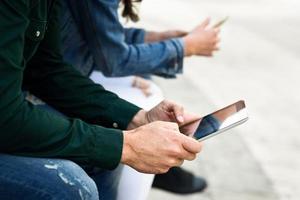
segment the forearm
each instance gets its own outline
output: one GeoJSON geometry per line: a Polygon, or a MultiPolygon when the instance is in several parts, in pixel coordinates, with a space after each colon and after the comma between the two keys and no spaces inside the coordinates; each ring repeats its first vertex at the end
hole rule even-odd
{"type": "Polygon", "coordinates": [[[165,77],[175,77],[177,73],[182,73],[183,61],[183,44],[181,40],[177,39],[172,39],[161,42],[140,44],[132,45],[122,44],[121,48],[117,47],[117,49],[112,48],[105,49],[107,50],[103,52],[105,57],[108,64],[105,68],[109,68],[109,70],[103,69],[102,70],[105,75],[114,77],[123,76],[133,75],[150,74],[154,74],[159,75],[165,77]],[[109,59],[109,55],[113,54],[113,52],[117,52],[116,57],[121,58],[118,60],[109,59]]]}
{"type": "Polygon", "coordinates": [[[147,31],[145,35],[145,42],[149,43],[153,42],[157,42],[174,38],[179,38],[184,36],[187,35],[188,32],[183,31],[179,30],[173,30],[169,31],[158,32],[152,31],[147,31]]]}
{"type": "Polygon", "coordinates": [[[152,31],[147,31],[145,35],[145,41],[146,43],[157,42],[162,40],[161,36],[158,32],[152,31]]]}

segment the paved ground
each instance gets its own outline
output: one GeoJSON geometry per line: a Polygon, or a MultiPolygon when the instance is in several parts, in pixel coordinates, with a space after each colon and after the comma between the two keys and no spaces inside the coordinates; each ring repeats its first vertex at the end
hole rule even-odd
{"type": "Polygon", "coordinates": [[[188,196],[176,196],[156,190],[151,191],[149,199],[156,200],[180,199],[215,200],[300,200],[300,122],[300,111],[299,107],[300,97],[299,91],[300,81],[300,59],[298,55],[300,50],[300,2],[296,0],[205,0],[171,0],[152,0],[144,2],[141,8],[142,20],[141,24],[151,29],[162,29],[180,27],[189,30],[206,16],[212,16],[214,20],[229,15],[231,20],[223,27],[221,51],[213,59],[199,58],[187,59],[185,63],[185,74],[175,81],[157,80],[168,98],[177,100],[194,112],[205,114],[239,99],[245,99],[248,106],[251,119],[244,125],[226,134],[221,135],[205,142],[205,149],[196,161],[187,163],[183,166],[200,175],[206,177],[210,184],[209,188],[205,193],[188,196]]]}

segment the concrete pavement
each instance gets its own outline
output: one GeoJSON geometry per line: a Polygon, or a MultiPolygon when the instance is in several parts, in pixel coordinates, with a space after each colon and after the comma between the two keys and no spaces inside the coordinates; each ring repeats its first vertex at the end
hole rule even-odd
{"type": "MultiPolygon", "coordinates": [[[[209,186],[205,193],[186,196],[177,196],[155,190],[152,191],[149,199],[163,199],[178,200],[182,199],[201,200],[248,200],[275,200],[279,199],[271,181],[262,169],[260,164],[250,150],[243,136],[243,129],[247,128],[250,124],[246,124],[229,132],[210,139],[205,142],[203,151],[196,161],[184,163],[184,167],[192,171],[199,176],[203,176],[209,181],[209,186]]],[[[187,107],[187,109],[197,113],[205,114],[217,109],[205,95],[191,82],[186,77],[182,77],[177,80],[168,82],[160,80],[159,83],[164,89],[165,94],[171,99],[174,99],[187,107]],[[174,88],[180,92],[175,92],[174,88]],[[208,111],[203,111],[204,107],[208,111]]]]}
{"type": "Polygon", "coordinates": [[[300,200],[300,125],[299,93],[300,59],[298,55],[300,50],[300,2],[295,0],[246,0],[242,1],[234,0],[211,0],[207,1],[191,0],[187,1],[181,0],[152,0],[143,2],[141,9],[142,20],[138,25],[154,30],[161,30],[173,28],[182,28],[188,30],[197,24],[206,16],[212,16],[214,20],[229,15],[231,19],[223,26],[221,50],[213,59],[201,58],[186,58],[184,74],[176,80],[168,81],[160,79],[155,79],[165,92],[167,98],[180,102],[190,110],[202,114],[208,113],[240,99],[245,99],[249,109],[250,121],[230,132],[206,141],[204,150],[196,161],[187,163],[183,166],[200,175],[206,177],[210,184],[206,193],[187,196],[176,196],[156,190],[152,191],[149,198],[155,200],[161,199],[165,200],[169,199],[226,200],[277,200],[300,200]]]}

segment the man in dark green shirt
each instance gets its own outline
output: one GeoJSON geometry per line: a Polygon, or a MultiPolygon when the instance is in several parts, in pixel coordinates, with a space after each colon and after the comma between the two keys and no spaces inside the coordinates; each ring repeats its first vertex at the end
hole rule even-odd
{"type": "MultiPolygon", "coordinates": [[[[201,144],[179,132],[178,124],[168,122],[153,122],[158,120],[176,122],[180,124],[189,119],[188,115],[183,113],[182,108],[173,103],[164,101],[152,110],[147,112],[119,98],[114,94],[105,90],[77,72],[69,65],[63,62],[60,53],[58,18],[59,1],[51,0],[0,0],[0,7],[0,144],[0,151],[4,157],[10,154],[21,156],[56,158],[66,158],[80,164],[95,166],[105,169],[114,169],[120,162],[131,166],[139,171],[149,173],[163,173],[173,166],[180,165],[185,159],[192,160],[201,148],[201,144]],[[25,100],[23,91],[29,91],[47,103],[67,116],[67,118],[61,116],[36,107],[25,100]]],[[[16,187],[14,191],[23,191],[23,187],[16,187]]],[[[0,171],[4,170],[0,163],[0,171]]],[[[53,165],[51,169],[57,169],[53,165]]],[[[2,184],[0,178],[0,189],[2,184]]]]}

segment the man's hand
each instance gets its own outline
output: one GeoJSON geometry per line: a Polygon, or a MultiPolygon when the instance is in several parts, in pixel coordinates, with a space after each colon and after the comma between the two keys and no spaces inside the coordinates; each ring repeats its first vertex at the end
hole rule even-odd
{"type": "Polygon", "coordinates": [[[175,122],[179,124],[180,125],[184,123],[184,110],[183,106],[177,104],[173,102],[166,100],[164,100],[152,109],[146,113],[146,118],[149,124],[150,123],[156,121],[160,121],[175,122]]]}
{"type": "Polygon", "coordinates": [[[156,121],[160,121],[175,122],[179,124],[180,125],[184,123],[184,108],[181,106],[170,101],[166,100],[164,100],[152,109],[151,110],[147,112],[144,110],[140,110],[134,117],[130,124],[128,125],[127,130],[130,130],[149,123],[156,121]]]}
{"type": "Polygon", "coordinates": [[[179,132],[178,125],[175,123],[157,121],[159,122],[154,122],[131,131],[124,131],[124,142],[121,162],[132,167],[140,172],[157,174],[158,173],[165,173],[172,167],[181,165],[184,160],[194,160],[197,153],[201,152],[202,144],[190,137],[184,135],[179,132]]]}
{"type": "Polygon", "coordinates": [[[181,30],[168,30],[170,31],[158,32],[150,31],[146,33],[145,37],[145,41],[146,43],[157,42],[174,38],[177,38],[186,36],[188,33],[188,32],[181,30]]]}
{"type": "Polygon", "coordinates": [[[206,19],[202,24],[196,27],[196,28],[183,38],[185,45],[185,56],[199,55],[204,56],[212,56],[214,51],[219,50],[218,46],[217,46],[220,40],[218,35],[219,35],[220,30],[219,28],[209,27],[210,21],[209,19],[206,19]]]}

